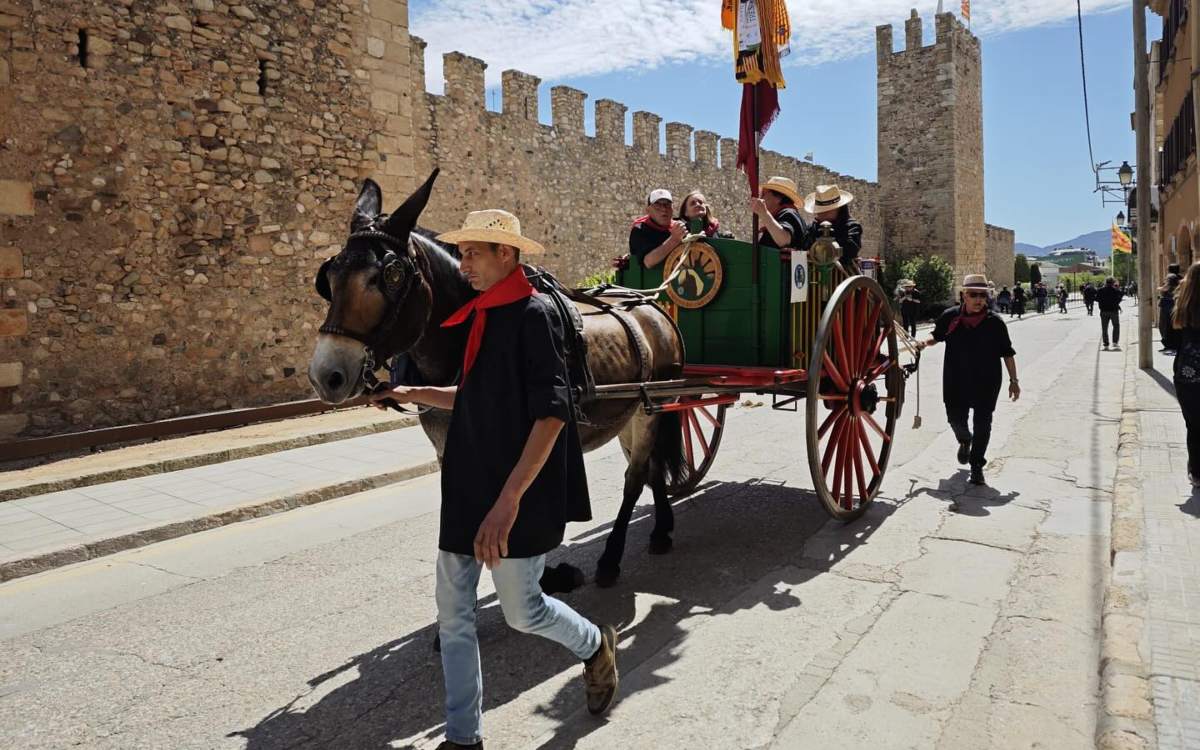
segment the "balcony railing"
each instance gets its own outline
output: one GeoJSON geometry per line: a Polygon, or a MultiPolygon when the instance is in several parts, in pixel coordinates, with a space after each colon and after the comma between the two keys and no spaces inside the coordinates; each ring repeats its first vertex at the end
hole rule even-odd
{"type": "Polygon", "coordinates": [[[1180,28],[1187,22],[1189,0],[1170,0],[1167,12],[1163,17],[1162,26],[1161,53],[1159,71],[1159,77],[1160,83],[1166,76],[1175,52],[1175,39],[1180,28]]]}
{"type": "Polygon", "coordinates": [[[1159,186],[1163,187],[1171,184],[1175,176],[1186,168],[1188,157],[1195,153],[1196,141],[1194,101],[1192,93],[1189,91],[1163,142],[1159,156],[1159,186]]]}

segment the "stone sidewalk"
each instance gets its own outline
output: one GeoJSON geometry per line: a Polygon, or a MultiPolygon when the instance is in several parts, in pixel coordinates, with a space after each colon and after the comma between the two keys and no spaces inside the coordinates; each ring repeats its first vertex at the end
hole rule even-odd
{"type": "Polygon", "coordinates": [[[361,491],[436,471],[436,454],[421,428],[409,427],[185,469],[34,495],[0,503],[0,581],[234,522],[361,491]]]}
{"type": "Polygon", "coordinates": [[[1159,750],[1200,749],[1200,492],[1194,491],[1188,482],[1185,429],[1172,384],[1172,359],[1157,351],[1160,345],[1156,333],[1154,370],[1138,371],[1135,357],[1129,356],[1127,374],[1135,393],[1137,436],[1137,465],[1144,525],[1142,532],[1146,622],[1149,647],[1149,676],[1159,750]]]}

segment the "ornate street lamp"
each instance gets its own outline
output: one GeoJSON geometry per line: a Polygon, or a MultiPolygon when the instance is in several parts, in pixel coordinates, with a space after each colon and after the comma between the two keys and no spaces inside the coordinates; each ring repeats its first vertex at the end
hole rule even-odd
{"type": "Polygon", "coordinates": [[[1117,170],[1119,183],[1126,188],[1132,183],[1133,177],[1133,169],[1126,160],[1122,164],[1117,170]]]}

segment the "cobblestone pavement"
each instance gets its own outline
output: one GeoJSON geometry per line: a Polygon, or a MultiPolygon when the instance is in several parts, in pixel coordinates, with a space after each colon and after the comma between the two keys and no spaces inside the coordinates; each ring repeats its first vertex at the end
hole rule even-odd
{"type": "Polygon", "coordinates": [[[1149,601],[1149,630],[1151,650],[1151,682],[1159,750],[1191,750],[1200,747],[1200,492],[1194,492],[1187,479],[1187,456],[1184,426],[1171,381],[1173,359],[1158,351],[1157,336],[1154,372],[1131,371],[1130,376],[1136,378],[1146,551],[1145,570],[1149,601]]]}
{"type": "MultiPolygon", "coordinates": [[[[1002,403],[997,413],[986,489],[967,485],[939,404],[941,348],[923,359],[924,428],[913,430],[906,411],[881,498],[859,522],[829,522],[810,490],[802,416],[753,407],[734,410],[710,478],[699,492],[676,504],[675,550],[667,556],[648,556],[649,498],[636,511],[620,581],[614,589],[583,588],[565,597],[574,608],[621,629],[622,694],[607,720],[595,721],[583,708],[580,668],[558,646],[507,629],[486,575],[482,579],[479,617],[485,679],[485,729],[489,748],[809,748],[1092,748],[1096,728],[1101,597],[1108,574],[1110,513],[1124,366],[1122,354],[1101,352],[1093,321],[1075,313],[1028,320],[1012,327],[1025,393],[1018,404],[1002,403]]],[[[441,740],[441,662],[430,649],[435,631],[432,563],[437,533],[438,477],[428,477],[0,584],[0,746],[6,748],[429,748],[441,740]]],[[[587,458],[595,521],[568,527],[568,542],[551,556],[592,570],[620,497],[624,461],[612,444],[587,458]]]]}

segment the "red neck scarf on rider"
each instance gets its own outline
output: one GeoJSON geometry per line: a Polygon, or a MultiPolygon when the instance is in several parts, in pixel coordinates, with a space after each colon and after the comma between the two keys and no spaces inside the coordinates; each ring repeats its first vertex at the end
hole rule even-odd
{"type": "Polygon", "coordinates": [[[672,227],[670,225],[664,226],[657,223],[651,216],[647,214],[635,219],[632,226],[637,227],[638,225],[647,224],[651,227],[660,231],[670,231],[672,227]]]}
{"type": "Polygon", "coordinates": [[[466,321],[473,312],[474,316],[468,336],[463,364],[462,382],[464,382],[474,363],[481,346],[486,325],[487,309],[507,305],[533,296],[535,291],[525,275],[523,266],[518,265],[516,269],[504,279],[483,292],[452,315],[440,326],[444,328],[456,326],[466,321]]]}
{"type": "Polygon", "coordinates": [[[947,330],[947,335],[951,334],[961,324],[965,326],[969,329],[974,329],[984,320],[988,312],[988,308],[984,307],[979,313],[971,314],[962,311],[951,321],[947,330]]]}

